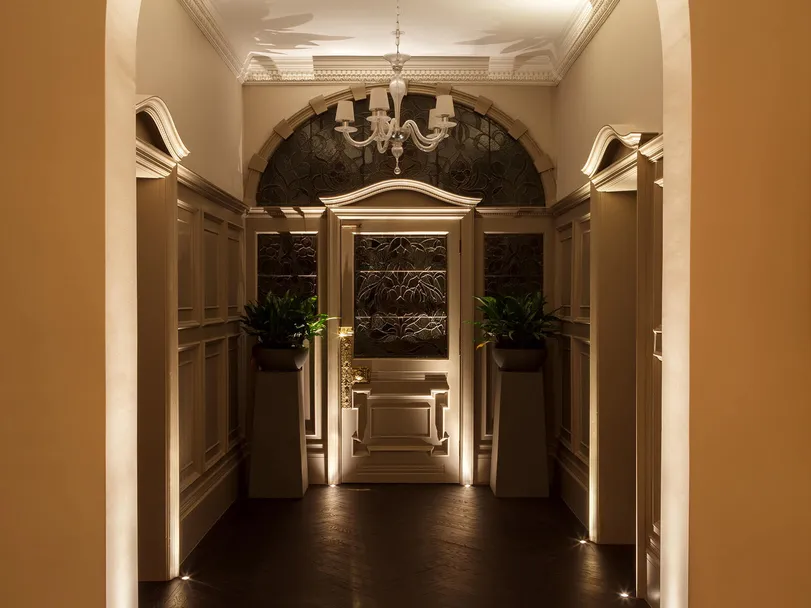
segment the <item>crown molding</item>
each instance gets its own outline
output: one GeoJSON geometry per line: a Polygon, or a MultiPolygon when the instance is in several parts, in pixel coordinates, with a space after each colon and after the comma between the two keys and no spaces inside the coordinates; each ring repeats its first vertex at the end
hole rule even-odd
{"type": "Polygon", "coordinates": [[[581,171],[588,177],[592,178],[597,174],[604,157],[612,143],[617,141],[630,151],[635,151],[642,144],[659,134],[626,125],[606,125],[600,129],[596,137],[588,158],[581,171]]]}
{"type": "Polygon", "coordinates": [[[175,162],[179,162],[190,154],[190,150],[186,147],[181,138],[167,105],[159,96],[146,96],[137,101],[135,107],[135,114],[144,113],[152,119],[170,156],[175,162]]]}
{"type": "Polygon", "coordinates": [[[516,218],[539,217],[544,217],[553,215],[551,208],[538,206],[534,207],[520,206],[493,206],[491,207],[477,207],[476,212],[476,216],[487,217],[512,217],[516,218]]]}
{"type": "MultiPolygon", "coordinates": [[[[389,82],[392,73],[389,64],[380,57],[313,57],[311,62],[303,61],[290,61],[286,59],[254,55],[246,66],[244,80],[245,84],[264,85],[298,83],[343,84],[389,82]]],[[[553,69],[533,69],[493,71],[489,57],[413,57],[403,72],[403,76],[408,80],[432,83],[460,84],[472,82],[505,83],[554,86],[558,83],[553,69]]]]}
{"type": "Polygon", "coordinates": [[[177,165],[177,162],[171,157],[143,140],[136,138],[136,178],[158,179],[168,177],[177,165]]]}
{"type": "Polygon", "coordinates": [[[556,75],[558,83],[562,80],[596,34],[599,29],[610,15],[620,0],[592,0],[590,4],[586,4],[578,16],[572,21],[568,30],[564,36],[561,46],[560,60],[556,68],[556,75]]]}
{"type": "Polygon", "coordinates": [[[481,202],[482,198],[475,198],[454,194],[427,183],[409,179],[391,179],[378,182],[346,194],[330,197],[321,197],[320,199],[327,208],[334,208],[352,204],[389,191],[409,191],[421,193],[447,204],[461,207],[474,208],[481,202]]]}
{"type": "Polygon", "coordinates": [[[663,134],[656,137],[639,147],[639,152],[648,158],[650,161],[655,162],[663,158],[664,154],[664,136],[663,134]]]}
{"type": "Polygon", "coordinates": [[[185,9],[200,30],[231,71],[242,82],[244,77],[243,72],[244,62],[239,59],[235,50],[221,28],[216,10],[211,4],[209,0],[178,0],[185,9]]]}
{"type": "MultiPolygon", "coordinates": [[[[351,84],[359,81],[372,82],[388,82],[391,76],[391,68],[380,58],[358,57],[335,58],[316,57],[308,58],[282,57],[272,58],[256,55],[241,60],[221,27],[218,13],[209,0],[178,0],[233,74],[243,83],[257,85],[266,85],[296,83],[351,84]]],[[[412,58],[411,65],[427,62],[437,64],[406,68],[403,72],[405,79],[454,84],[474,83],[515,84],[556,86],[563,78],[619,2],[619,0],[592,0],[571,21],[563,37],[558,56],[562,59],[554,66],[534,66],[516,70],[507,58],[475,57],[448,57],[412,58]],[[471,62],[483,65],[468,66],[471,62]]]]}
{"type": "Polygon", "coordinates": [[[249,208],[247,212],[247,217],[254,218],[260,218],[264,217],[292,219],[302,218],[307,219],[317,219],[322,217],[326,210],[326,207],[316,206],[282,207],[261,206],[257,207],[255,206],[249,208]]]}
{"type": "Polygon", "coordinates": [[[198,194],[222,207],[241,215],[246,212],[248,208],[243,202],[229,193],[210,182],[201,176],[182,165],[178,165],[178,182],[198,194]]]}
{"type": "Polygon", "coordinates": [[[553,205],[550,209],[553,215],[559,216],[588,201],[591,195],[591,184],[588,182],[553,205]]]}
{"type": "Polygon", "coordinates": [[[636,191],[638,188],[638,166],[636,154],[630,154],[610,165],[602,171],[591,177],[591,182],[598,191],[603,192],[619,192],[636,191]]]}

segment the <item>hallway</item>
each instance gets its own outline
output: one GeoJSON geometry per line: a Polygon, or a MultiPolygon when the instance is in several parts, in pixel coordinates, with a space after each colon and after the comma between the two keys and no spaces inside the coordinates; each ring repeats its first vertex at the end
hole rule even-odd
{"type": "Polygon", "coordinates": [[[578,544],[585,531],[564,505],[556,500],[499,500],[485,487],[380,485],[367,487],[346,485],[336,488],[313,486],[302,501],[238,501],[184,563],[183,573],[192,580],[141,584],[140,608],[257,608],[261,606],[337,608],[439,608],[512,607],[589,608],[635,605],[633,601],[619,599],[619,591],[633,587],[633,548],[578,544]]]}

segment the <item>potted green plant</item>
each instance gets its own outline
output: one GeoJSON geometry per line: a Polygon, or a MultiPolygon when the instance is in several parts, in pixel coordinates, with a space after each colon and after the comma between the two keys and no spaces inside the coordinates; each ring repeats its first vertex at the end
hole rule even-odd
{"type": "Polygon", "coordinates": [[[241,320],[243,332],[258,339],[253,349],[253,356],[261,369],[267,371],[294,371],[302,368],[309,352],[304,340],[310,343],[314,337],[323,335],[329,318],[326,314],[318,313],[316,296],[297,295],[287,292],[282,295],[269,293],[264,301],[246,304],[241,320]]]}
{"type": "Polygon", "coordinates": [[[477,349],[489,343],[494,343],[494,359],[502,371],[536,371],[542,364],[546,354],[545,339],[559,327],[560,319],[555,315],[556,311],[546,312],[547,301],[541,292],[535,292],[520,296],[504,295],[476,297],[478,311],[482,313],[482,320],[473,323],[481,332],[477,342],[477,349]]]}

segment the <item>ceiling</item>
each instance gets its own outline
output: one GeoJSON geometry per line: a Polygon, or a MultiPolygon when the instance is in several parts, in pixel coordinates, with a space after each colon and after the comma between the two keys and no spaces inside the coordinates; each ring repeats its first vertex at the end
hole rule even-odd
{"type": "MultiPolygon", "coordinates": [[[[401,51],[414,57],[406,65],[406,76],[426,81],[478,81],[556,84],[614,7],[618,0],[400,0],[401,51]]],[[[353,82],[385,79],[391,70],[381,56],[395,51],[396,0],[189,0],[180,0],[220,53],[243,80],[255,82],[353,82]]]]}

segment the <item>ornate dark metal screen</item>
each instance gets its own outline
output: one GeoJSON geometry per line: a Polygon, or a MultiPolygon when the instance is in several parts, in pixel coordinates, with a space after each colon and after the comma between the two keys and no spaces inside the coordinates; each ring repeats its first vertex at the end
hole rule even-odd
{"type": "MultiPolygon", "coordinates": [[[[498,124],[466,107],[455,104],[457,126],[435,152],[419,152],[412,143],[406,143],[401,165],[403,172],[399,177],[425,182],[453,193],[483,199],[481,205],[541,206],[545,204],[541,179],[528,152],[498,124]]],[[[306,122],[277,148],[262,176],[257,195],[258,204],[262,206],[297,206],[320,205],[320,197],[344,194],[368,185],[393,178],[394,160],[390,152],[381,155],[372,145],[360,150],[345,142],[341,134],[334,131],[335,108],[306,122]]],[[[427,133],[425,120],[435,103],[434,97],[412,94],[405,97],[402,108],[403,120],[411,118],[427,133]]],[[[356,102],[356,140],[369,136],[368,101],[356,102]]]]}
{"type": "Polygon", "coordinates": [[[361,358],[448,358],[447,309],[447,240],[446,236],[424,235],[397,236],[385,235],[356,235],[354,246],[355,270],[355,356],[361,358]]]}
{"type": "Polygon", "coordinates": [[[485,234],[485,295],[524,295],[531,292],[543,291],[543,234],[485,234]]]}
{"type": "Polygon", "coordinates": [[[288,291],[299,294],[317,295],[317,234],[307,234],[273,233],[275,234],[257,234],[257,295],[261,301],[269,293],[281,294],[288,291]]]}

